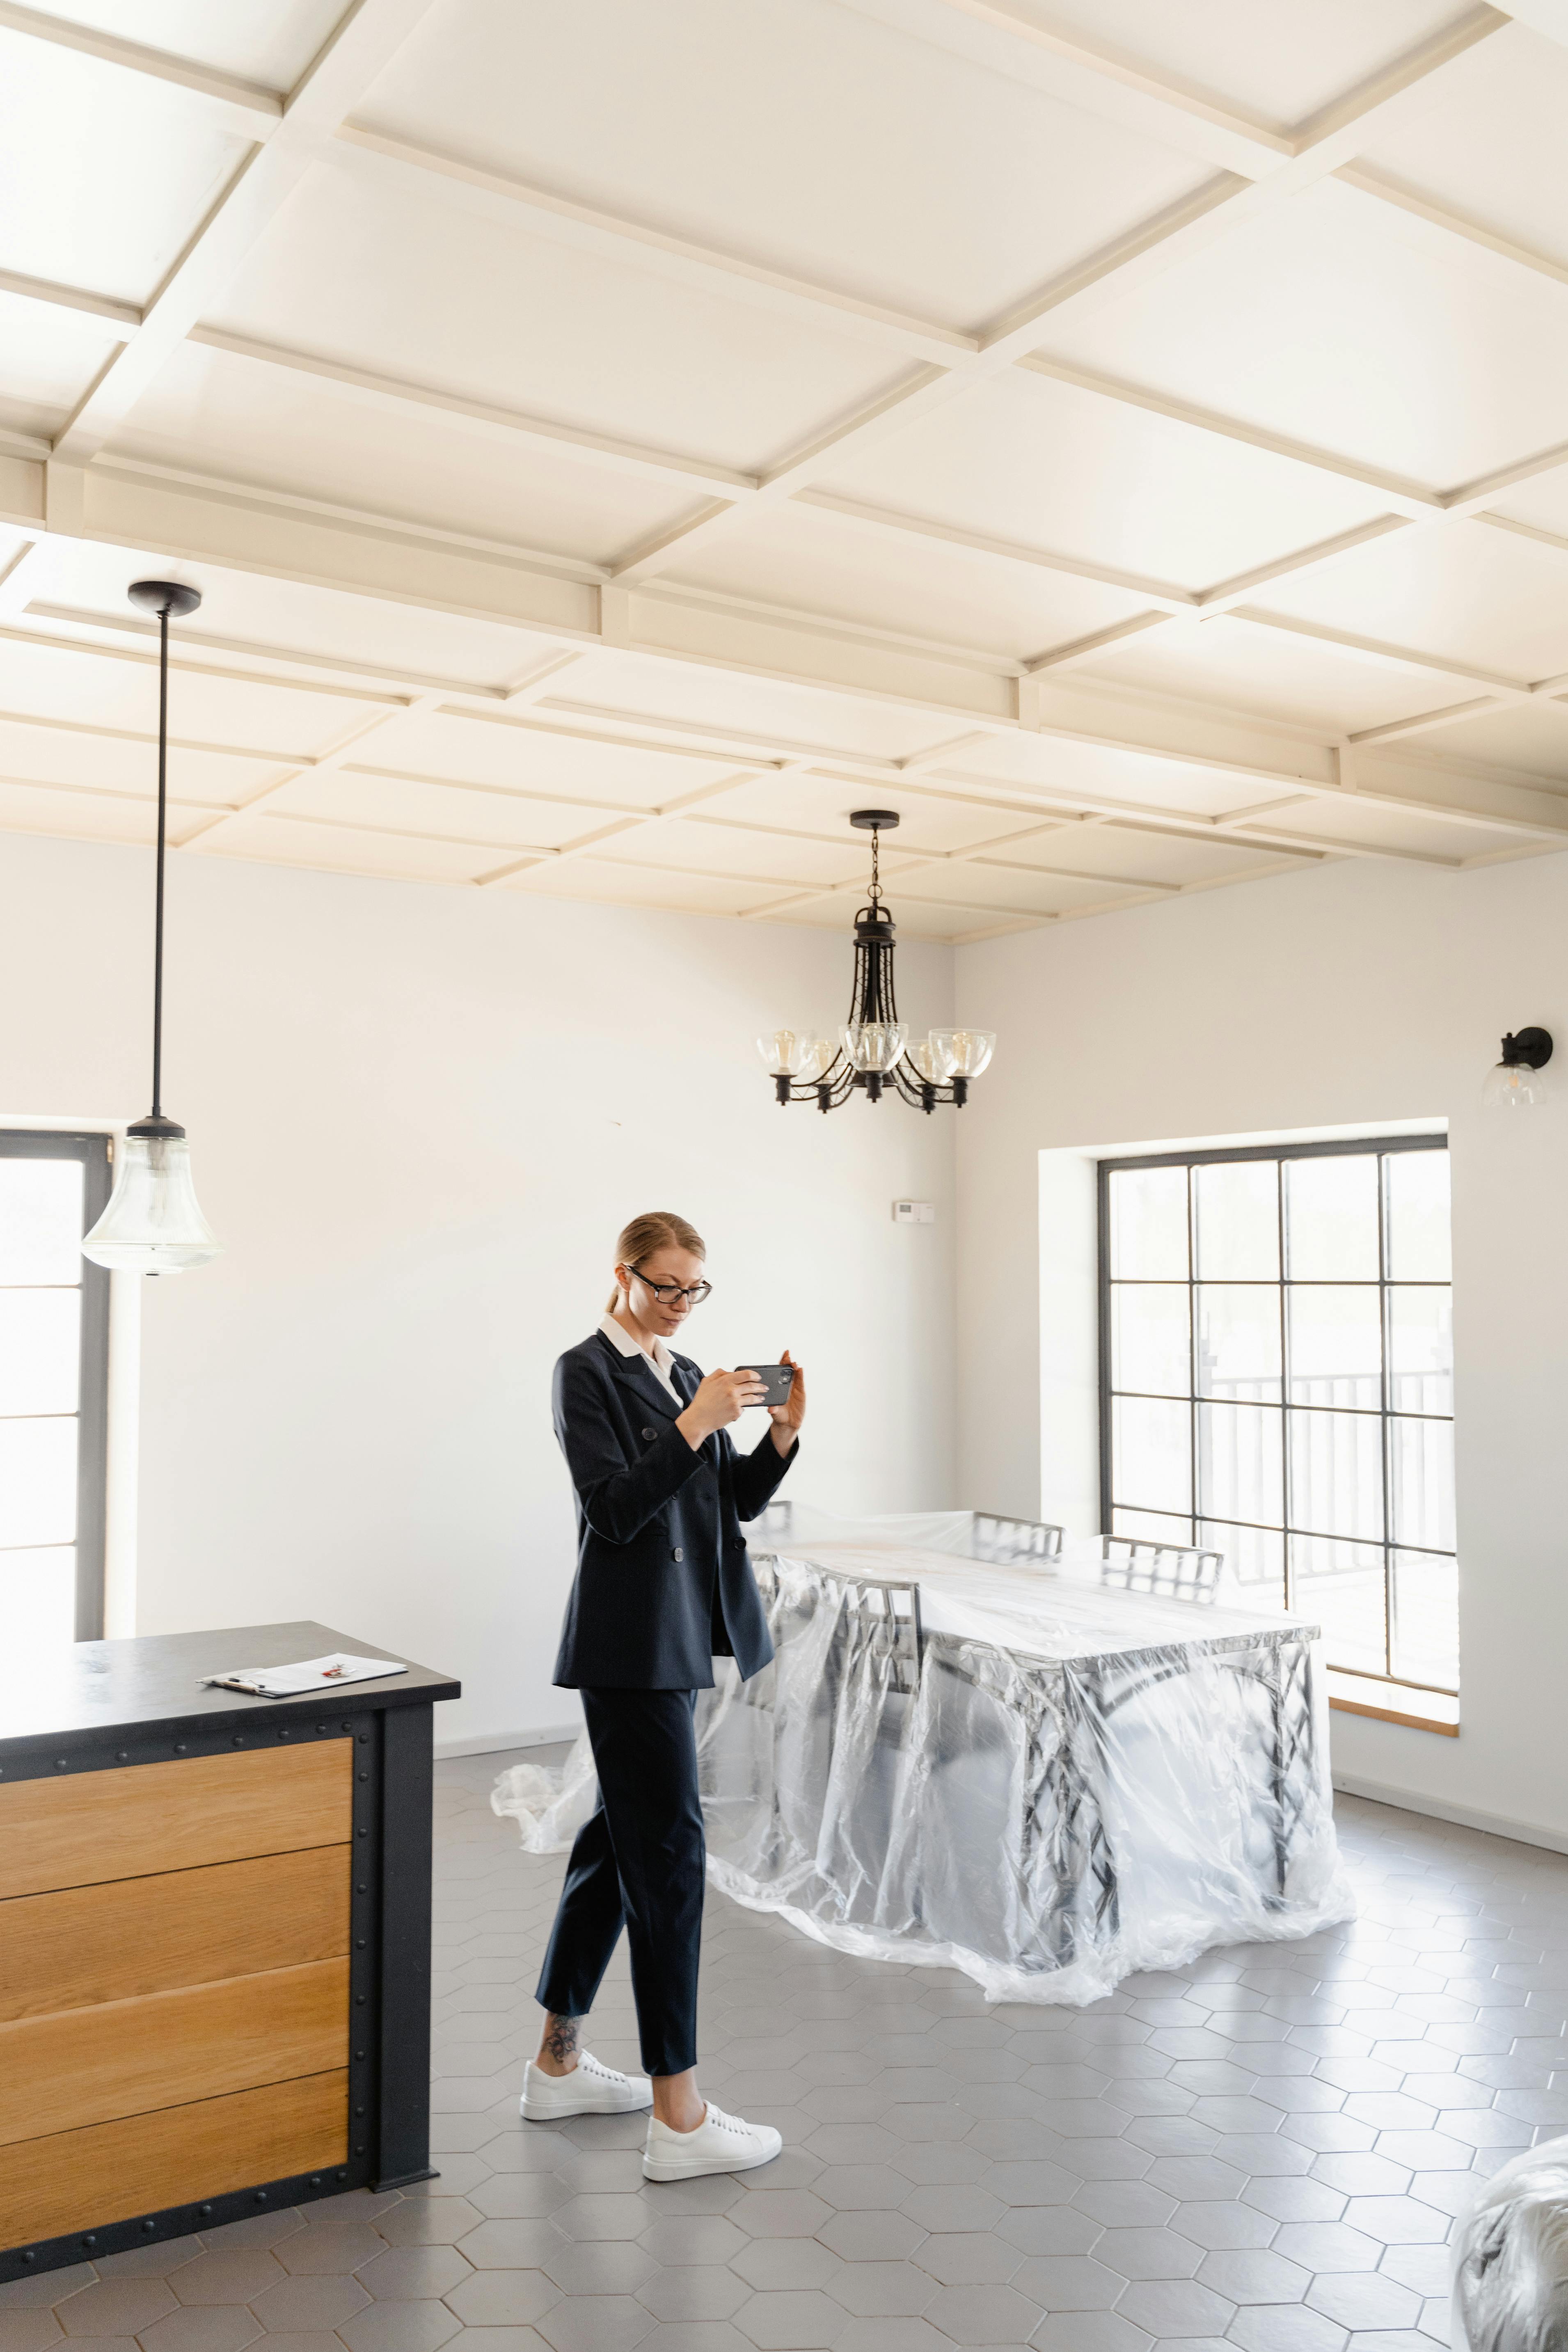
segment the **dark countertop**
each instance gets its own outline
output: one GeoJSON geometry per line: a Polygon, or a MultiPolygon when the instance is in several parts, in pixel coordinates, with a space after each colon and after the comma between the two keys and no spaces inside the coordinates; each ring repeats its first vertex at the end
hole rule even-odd
{"type": "Polygon", "coordinates": [[[406,1660],[407,1672],[387,1679],[360,1682],[290,1698],[270,1699],[203,1686],[203,1676],[233,1669],[292,1663],[339,1651],[364,1656],[396,1657],[376,1643],[307,1621],[89,1643],[0,1654],[0,1757],[27,1754],[42,1746],[111,1736],[176,1720],[197,1720],[203,1732],[216,1732],[259,1714],[286,1721],[297,1713],[395,1707],[458,1697],[461,1685],[455,1678],[406,1660]]]}

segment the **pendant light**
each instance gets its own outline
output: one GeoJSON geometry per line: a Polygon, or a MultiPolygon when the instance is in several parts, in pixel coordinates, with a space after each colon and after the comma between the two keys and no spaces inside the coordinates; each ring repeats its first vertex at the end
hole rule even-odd
{"type": "Polygon", "coordinates": [[[784,1028],[756,1041],[780,1104],[814,1101],[823,1112],[840,1107],[859,1089],[870,1102],[880,1101],[885,1090],[930,1114],[940,1104],[964,1107],[970,1081],[988,1066],[996,1039],[993,1032],[956,1028],[934,1030],[916,1040],[899,1018],[894,990],[895,923],[880,894],[879,836],[900,824],[898,812],[868,808],[851,813],[849,824],[871,835],[872,862],[869,897],[855,919],[856,963],[850,1013],[835,1038],[784,1028]]]}
{"type": "Polygon", "coordinates": [[[143,581],[131,586],[128,596],[136,607],[157,615],[160,625],[158,772],[152,1097],[151,1113],[127,1129],[113,1191],[103,1214],[82,1243],[83,1255],[107,1268],[153,1275],[183,1270],[215,1258],[222,1250],[201,1213],[192,1181],[185,1129],[163,1115],[161,1094],[164,884],[166,851],[169,619],[193,613],[202,602],[199,591],[177,583],[143,581]]]}

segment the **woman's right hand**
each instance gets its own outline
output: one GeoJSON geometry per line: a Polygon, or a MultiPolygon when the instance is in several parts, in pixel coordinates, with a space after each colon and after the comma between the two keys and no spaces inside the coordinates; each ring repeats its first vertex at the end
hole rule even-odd
{"type": "Polygon", "coordinates": [[[716,1370],[703,1379],[695,1395],[675,1423],[695,1451],[710,1433],[738,1420],[746,1407],[762,1404],[766,1395],[765,1384],[750,1369],[733,1371],[716,1370]]]}

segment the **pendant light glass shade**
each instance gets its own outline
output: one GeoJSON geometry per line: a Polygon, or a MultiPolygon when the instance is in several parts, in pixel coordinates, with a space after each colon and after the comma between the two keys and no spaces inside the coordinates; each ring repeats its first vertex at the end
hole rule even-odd
{"type": "Polygon", "coordinates": [[[207,1262],[223,1252],[195,1201],[185,1131],[170,1122],[144,1120],[131,1128],[120,1150],[117,1181],[105,1211],[82,1244],[84,1256],[112,1270],[154,1275],[176,1272],[207,1262]]]}
{"type": "Polygon", "coordinates": [[[222,1253],[195,1198],[185,1129],[164,1115],[162,1105],[163,987],[167,804],[169,620],[195,612],[202,601],[199,591],[180,583],[143,581],[131,586],[129,598],[141,610],[157,615],[160,628],[157,827],[153,970],[152,1110],[128,1129],[110,1199],[103,1213],[81,1244],[84,1256],[110,1269],[150,1275],[176,1272],[205,1263],[222,1253]]]}
{"type": "Polygon", "coordinates": [[[980,1076],[988,1065],[994,1048],[995,1033],[956,1028],[931,1032],[932,1046],[949,1057],[946,1075],[971,1078],[980,1076]]]}
{"type": "Polygon", "coordinates": [[[953,1067],[951,1051],[943,1039],[943,1033],[930,1033],[925,1036],[909,1043],[905,1049],[905,1058],[923,1083],[942,1084],[952,1076],[953,1067]]]}
{"type": "Polygon", "coordinates": [[[857,1072],[885,1074],[892,1070],[902,1054],[907,1032],[903,1024],[873,1021],[845,1025],[840,1032],[844,1048],[857,1072]]]}
{"type": "Polygon", "coordinates": [[[814,1032],[784,1029],[757,1039],[757,1048],[770,1075],[813,1083],[837,1051],[836,1043],[814,1032]]]}

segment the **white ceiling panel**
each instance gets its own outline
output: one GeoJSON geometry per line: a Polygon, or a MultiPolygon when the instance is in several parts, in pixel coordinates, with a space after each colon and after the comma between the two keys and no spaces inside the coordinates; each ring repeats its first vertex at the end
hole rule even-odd
{"type": "Polygon", "coordinates": [[[392,413],[368,404],[351,388],[189,343],[174,357],[114,436],[113,453],[459,532],[599,563],[669,527],[703,495],[677,478],[665,481],[605,469],[574,450],[558,450],[521,437],[500,443],[492,433],[440,412],[392,413]]]}
{"type": "Polygon", "coordinates": [[[1121,49],[1164,77],[1253,112],[1259,120],[1283,128],[1300,123],[1334,99],[1393,64],[1451,22],[1455,13],[1449,0],[1380,0],[1373,10],[1348,0],[1208,0],[1199,8],[1173,9],[1163,0],[1025,0],[1020,13],[1079,36],[1094,47],[1121,49]]]}
{"type": "MultiPolygon", "coordinates": [[[[291,650],[317,660],[340,658],[351,673],[355,663],[422,680],[430,677],[477,686],[504,686],[526,675],[552,651],[549,643],[502,624],[313,583],[75,540],[50,541],[49,597],[81,614],[109,621],[138,618],[125,598],[128,586],[137,579],[174,574],[196,581],[205,594],[201,610],[177,625],[179,642],[234,641],[285,658],[291,650]]],[[[39,625],[54,634],[61,625],[52,619],[39,625]]]]}
{"type": "Polygon", "coordinates": [[[1000,866],[972,858],[949,865],[929,866],[909,877],[897,892],[888,893],[896,920],[902,920],[906,908],[915,905],[961,904],[999,914],[1035,916],[1074,912],[1111,898],[1127,896],[1134,886],[1119,882],[1107,883],[1016,866],[1000,866]]]}
{"type": "MultiPolygon", "coordinates": [[[[886,866],[892,872],[900,857],[968,847],[1030,821],[1028,811],[1016,812],[999,802],[986,804],[984,784],[975,785],[973,802],[945,798],[925,779],[916,789],[879,781],[874,786],[805,772],[778,777],[757,778],[739,785],[710,804],[710,813],[727,821],[769,825],[781,834],[816,835],[847,846],[858,862],[854,872],[868,880],[870,853],[868,836],[852,829],[848,819],[853,810],[871,805],[893,811],[901,819],[898,832],[882,836],[886,866]]],[[[795,848],[781,843],[779,855],[794,857],[795,848]]]]}
{"type": "MultiPolygon", "coordinates": [[[[865,870],[866,859],[858,836],[851,836],[854,846],[815,840],[795,833],[784,836],[733,820],[709,819],[705,816],[648,825],[617,837],[612,855],[626,864],[741,877],[782,893],[793,887],[827,887],[855,881],[865,870]]],[[[891,879],[895,868],[891,860],[887,870],[891,879]]]]}
{"type": "Polygon", "coordinates": [[[330,824],[258,812],[224,828],[189,854],[239,857],[387,879],[451,883],[472,882],[497,864],[498,854],[494,847],[388,832],[360,832],[330,824]]]}
{"type": "MultiPolygon", "coordinates": [[[[1011,918],[984,904],[911,898],[901,895],[893,908],[899,938],[952,941],[978,932],[988,932],[1047,917],[1011,918]]],[[[853,894],[842,893],[828,898],[812,898],[779,909],[773,919],[842,933],[847,946],[842,986],[847,1001],[852,971],[852,925],[857,900],[853,894]]],[[[906,1004],[900,1009],[918,1033],[921,1017],[915,1008],[906,1004]]]]}
{"type": "Polygon", "coordinates": [[[196,223],[246,152],[243,140],[204,121],[184,96],[144,77],[128,76],[113,66],[0,27],[0,268],[134,303],[145,302],[196,223]]]}
{"type": "MultiPolygon", "coordinates": [[[[144,739],[89,733],[79,727],[29,725],[0,711],[0,774],[15,781],[110,789],[156,797],[156,744],[144,739]]],[[[175,797],[187,796],[202,804],[234,805],[287,774],[287,768],[230,753],[175,747],[170,754],[170,791],[175,797]]]]}
{"type": "MultiPolygon", "coordinates": [[[[284,685],[253,683],[183,667],[177,685],[178,705],[171,730],[184,740],[308,756],[321,752],[374,712],[374,709],[284,685]]],[[[159,677],[154,656],[126,660],[55,646],[22,644],[13,637],[0,644],[0,700],[10,712],[156,733],[159,677]]]]}
{"type": "Polygon", "coordinates": [[[497,883],[494,887],[531,895],[730,916],[744,914],[779,896],[765,885],[688,871],[677,873],[585,856],[566,861],[543,863],[497,883]]]}
{"type": "Polygon", "coordinates": [[[1229,879],[1266,860],[1268,854],[1250,845],[1199,837],[1147,832],[1110,823],[1070,827],[1012,845],[1001,845],[986,852],[986,864],[1005,868],[1036,866],[1079,873],[1106,882],[1175,886],[1229,879]]]}
{"type": "Polygon", "coordinates": [[[574,673],[567,694],[545,698],[542,708],[570,703],[582,709],[620,712],[628,718],[644,713],[678,728],[682,720],[721,733],[726,741],[768,743],[784,751],[851,751],[896,760],[933,746],[961,731],[964,721],[955,715],[920,713],[879,698],[862,698],[687,663],[664,663],[646,655],[606,651],[595,656],[590,680],[578,690],[574,673]]]}
{"type": "Polygon", "coordinates": [[[1070,328],[1041,338],[1049,352],[1439,488],[1464,483],[1565,438],[1557,387],[1568,367],[1568,290],[1531,276],[1493,254],[1336,182],[1323,183],[1070,328]]]}
{"type": "Polygon", "coordinates": [[[1386,503],[1363,486],[1050,379],[1018,370],[824,473],[824,488],[872,507],[911,513],[958,530],[1152,577],[1190,591],[1201,590],[1373,519],[1386,503]]]}
{"type": "Polygon", "coordinates": [[[595,738],[588,731],[560,731],[568,722],[515,723],[427,710],[396,719],[375,736],[375,759],[389,769],[500,787],[514,786],[591,801],[608,807],[652,808],[718,782],[741,763],[725,759],[702,758],[595,738]]]}
{"type": "MultiPolygon", "coordinates": [[[[1153,810],[1212,816],[1256,803],[1262,790],[1255,776],[1236,774],[1191,761],[1162,759],[1110,743],[1085,742],[1047,733],[997,734],[963,750],[943,769],[982,787],[986,781],[1084,795],[1086,802],[1145,805],[1153,810]]],[[[1115,729],[1116,714],[1106,708],[1100,717],[1108,734],[1115,729]]],[[[1289,760],[1288,747],[1280,747],[1273,756],[1282,765],[1289,760]]]]}
{"type": "Polygon", "coordinates": [[[701,560],[670,579],[906,634],[920,639],[1026,659],[1057,644],[1112,625],[1145,607],[1133,593],[978,555],[918,535],[876,532],[819,508],[793,503],[774,507],[740,532],[715,541],[701,560]]]}
{"type": "MultiPolygon", "coordinates": [[[[1477,522],[1458,522],[1438,531],[1399,531],[1312,572],[1261,589],[1258,602],[1272,610],[1467,665],[1487,667],[1521,684],[1568,672],[1568,567],[1561,551],[1477,522]]],[[[1459,677],[1448,699],[1458,699],[1473,689],[1459,677]]]]}
{"type": "Polygon", "coordinates": [[[1520,24],[1506,37],[1484,41],[1470,55],[1448,98],[1415,113],[1373,140],[1360,161],[1502,237],[1568,268],[1568,187],[1563,169],[1563,124],[1568,119],[1568,50],[1520,24]]]}
{"type": "Polygon", "coordinates": [[[1268,872],[1283,829],[1332,855],[1398,856],[1435,869],[1562,844],[1519,780],[1568,792],[1568,707],[1518,688],[1568,676],[1568,187],[1560,167],[1568,43],[1448,0],[59,0],[0,34],[0,504],[24,526],[0,533],[0,827],[143,838],[153,781],[152,635],[125,602],[137,577],[188,579],[205,601],[176,634],[174,831],[196,854],[843,929],[869,865],[848,813],[879,803],[904,814],[885,865],[905,936],[960,940],[1268,872]],[[319,54],[304,176],[244,147],[319,54]],[[1324,792],[1343,738],[1373,733],[1353,754],[1360,795],[1324,792]]]}
{"type": "MultiPolygon", "coordinates": [[[[64,838],[80,838],[141,845],[153,844],[156,831],[155,798],[131,793],[14,782],[0,774],[0,829],[41,834],[64,838]]],[[[169,836],[175,844],[193,824],[210,822],[211,809],[184,796],[170,799],[169,836]]]]}
{"type": "Polygon", "coordinates": [[[849,337],[731,302],[492,221],[464,206],[449,183],[431,178],[428,193],[393,188],[362,172],[345,149],[314,168],[229,287],[208,323],[252,341],[269,341],[380,374],[745,471],[768,461],[888,389],[912,363],[849,337]]]}
{"type": "Polygon", "coordinates": [[[14,297],[0,289],[0,415],[10,431],[51,436],[118,345],[97,320],[47,303],[14,297]]]}
{"type": "Polygon", "coordinates": [[[637,223],[871,301],[972,330],[1184,194],[1205,176],[1202,165],[821,0],[538,0],[524,11],[508,0],[458,0],[426,22],[371,92],[358,121],[637,223]]]}
{"type": "Polygon", "coordinates": [[[1481,767],[1520,771],[1526,776],[1561,784],[1568,783],[1568,706],[1554,698],[1527,706],[1501,707],[1409,739],[1409,743],[1389,748],[1402,750],[1413,746],[1462,771],[1468,760],[1481,767]]]}
{"type": "Polygon", "coordinates": [[[324,818],[340,824],[440,837],[444,835],[502,848],[553,848],[616,820],[616,811],[578,801],[428,782],[413,777],[372,772],[345,763],[342,768],[300,776],[268,803],[279,814],[324,818]]]}
{"type": "Polygon", "coordinates": [[[1311,844],[1347,844],[1371,852],[1381,851],[1455,865],[1467,858],[1521,849],[1524,845],[1518,835],[1504,829],[1446,822],[1381,803],[1347,796],[1335,800],[1322,799],[1281,814],[1276,821],[1282,835],[1311,844]]]}
{"type": "Polygon", "coordinates": [[[1226,704],[1335,737],[1439,708],[1462,698],[1451,677],[1365,656],[1295,633],[1221,616],[1194,627],[1180,624],[1131,641],[1131,650],[1095,661],[1091,672],[1097,678],[1226,704]]]}
{"type": "Polygon", "coordinates": [[[1487,513],[1495,520],[1501,517],[1551,535],[1563,542],[1558,551],[1568,553],[1568,467],[1563,466],[1501,491],[1495,501],[1489,502],[1487,513]]]}
{"type": "Polygon", "coordinates": [[[290,89],[331,34],[342,13],[342,0],[225,0],[216,8],[209,0],[30,0],[36,13],[114,36],[121,40],[208,66],[279,91],[290,89]]]}

